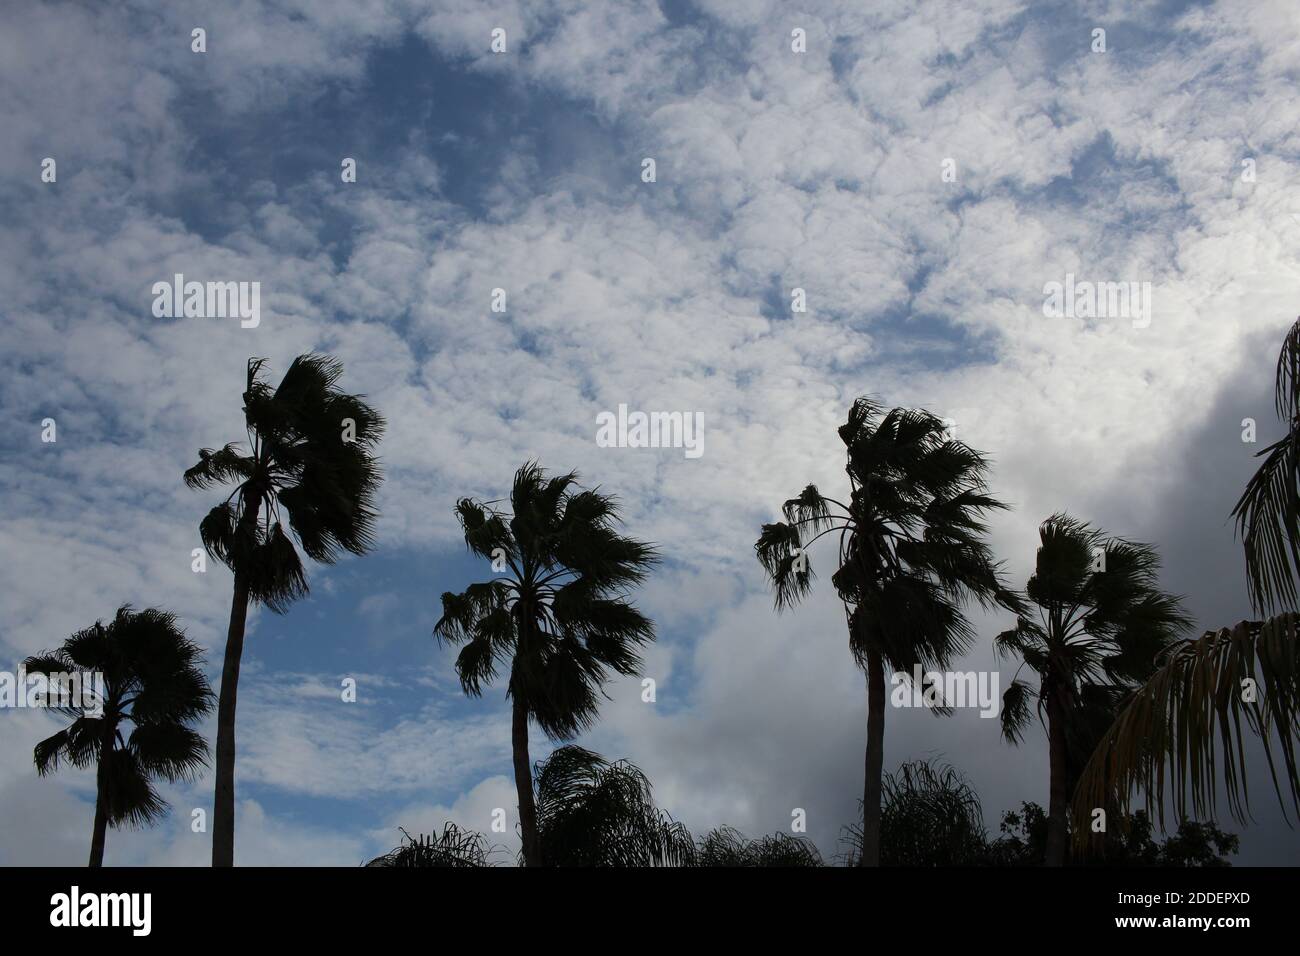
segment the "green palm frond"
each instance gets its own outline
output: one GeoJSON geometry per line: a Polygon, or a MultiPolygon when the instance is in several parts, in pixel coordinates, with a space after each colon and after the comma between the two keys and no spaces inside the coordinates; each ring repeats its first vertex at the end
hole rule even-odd
{"type": "Polygon", "coordinates": [[[242,570],[248,583],[250,595],[276,613],[284,613],[291,604],[308,593],[308,582],[298,551],[280,523],[276,521],[266,532],[263,540],[253,547],[242,570]]]}
{"type": "Polygon", "coordinates": [[[1025,732],[1030,724],[1031,717],[1029,706],[1031,700],[1037,700],[1038,694],[1027,682],[1015,678],[1004,691],[1002,705],[999,715],[1003,737],[1008,743],[1018,744],[1023,741],[1025,732]]]}
{"type": "Polygon", "coordinates": [[[1279,353],[1275,378],[1275,410],[1286,429],[1286,436],[1257,453],[1263,460],[1247,485],[1231,514],[1244,547],[1249,595],[1256,610],[1263,614],[1295,609],[1297,605],[1296,577],[1300,572],[1300,322],[1299,318],[1289,329],[1279,353]]]}
{"type": "Polygon", "coordinates": [[[115,827],[127,825],[137,829],[153,825],[164,817],[170,808],[153,786],[148,770],[142,766],[131,749],[114,747],[103,759],[105,766],[103,795],[109,825],[115,827]]]}
{"type": "MultiPolygon", "coordinates": [[[[979,797],[969,781],[950,765],[920,760],[902,764],[897,772],[885,774],[882,781],[881,842],[880,861],[882,865],[925,866],[952,866],[978,863],[987,841],[979,797]]],[[[847,847],[841,855],[846,865],[856,865],[861,854],[863,838],[861,824],[845,827],[840,841],[847,847]]]]}
{"type": "Polygon", "coordinates": [[[128,739],[128,748],[132,751],[140,772],[146,775],[161,777],[169,782],[192,781],[208,763],[208,748],[203,736],[181,724],[161,722],[138,724],[128,739]]]}
{"type": "Polygon", "coordinates": [[[200,461],[184,473],[184,483],[192,489],[204,489],[218,485],[246,480],[252,476],[256,462],[251,456],[246,456],[239,453],[237,444],[231,443],[217,450],[209,449],[201,449],[199,453],[200,461]]]}
{"type": "Polygon", "coordinates": [[[67,728],[38,743],[34,749],[34,762],[39,776],[45,776],[58,770],[61,759],[65,760],[75,768],[82,769],[93,766],[98,758],[100,745],[103,738],[103,718],[80,717],[67,728]]]}
{"type": "Polygon", "coordinates": [[[81,770],[97,765],[109,825],[145,826],[156,822],[169,808],[150,782],[158,776],[169,781],[190,780],[207,763],[208,747],[202,737],[189,726],[211,712],[215,698],[205,677],[201,649],[187,638],[173,613],[153,608],[137,611],[124,604],[109,623],[99,622],[70,636],[58,650],[28,658],[24,665],[30,673],[81,672],[83,679],[97,673],[103,680],[102,714],[87,711],[79,705],[58,709],[76,718],[67,727],[34,746],[35,769],[42,776],[55,772],[65,762],[81,770]]]}
{"type": "Polygon", "coordinates": [[[544,649],[523,652],[517,655],[509,689],[510,696],[522,695],[528,702],[529,713],[545,734],[553,740],[568,740],[593,727],[599,715],[599,707],[603,697],[600,690],[604,677],[604,667],[595,660],[587,643],[568,636],[552,636],[544,649]]]}
{"type": "Polygon", "coordinates": [[[1250,596],[1255,608],[1264,612],[1297,606],[1296,576],[1300,568],[1300,431],[1293,427],[1291,433],[1258,453],[1264,460],[1251,478],[1231,514],[1244,547],[1250,596]]]}
{"type": "Polygon", "coordinates": [[[949,437],[944,420],[924,410],[896,408],[886,411],[872,398],[856,401],[839,433],[846,447],[849,494],[840,502],[811,485],[782,505],[784,521],[763,525],[755,547],[756,557],[769,578],[778,610],[794,605],[810,592],[814,578],[810,552],[820,538],[829,538],[838,544],[838,565],[830,581],[858,625],[851,629],[851,648],[861,664],[867,647],[879,647],[894,670],[910,670],[914,663],[939,666],[968,647],[974,634],[960,607],[969,601],[1020,610],[1021,598],[1003,583],[1001,568],[984,540],[986,514],[1006,507],[986,491],[988,461],[982,454],[949,437]]]}
{"type": "MultiPolygon", "coordinates": [[[[1148,813],[1154,807],[1162,825],[1166,796],[1180,818],[1213,815],[1220,786],[1234,818],[1244,822],[1250,814],[1245,761],[1248,738],[1242,726],[1261,739],[1275,791],[1285,816],[1287,795],[1294,810],[1300,814],[1300,787],[1295,748],[1300,731],[1300,615],[1289,613],[1262,621],[1242,621],[1234,627],[1207,632],[1197,640],[1179,642],[1169,651],[1162,665],[1131,697],[1105,734],[1083,770],[1072,802],[1075,821],[1086,821],[1093,808],[1117,805],[1126,810],[1135,789],[1144,792],[1148,813]]],[[[1074,827],[1077,838],[1086,839],[1087,825],[1074,827]]]]}
{"type": "Polygon", "coordinates": [[[210,556],[230,567],[248,586],[250,598],[279,613],[308,592],[308,583],[298,549],[314,561],[331,564],[345,553],[363,554],[373,549],[378,513],[374,505],[382,474],[374,451],[387,425],[382,416],[359,396],[345,393],[337,388],[343,366],[333,357],[309,354],[296,357],[274,390],[261,378],[265,359],[249,359],[244,405],[249,454],[232,442],[218,450],[201,449],[198,463],[184,473],[187,486],[199,489],[220,485],[234,485],[228,498],[211,509],[200,525],[200,537],[210,556]]]}
{"type": "Polygon", "coordinates": [[[752,840],[732,827],[724,826],[713,829],[700,838],[696,847],[693,865],[699,867],[780,867],[791,868],[820,867],[824,865],[821,855],[813,842],[805,837],[780,832],[752,840]]]}
{"type": "Polygon", "coordinates": [[[1275,378],[1275,407],[1278,417],[1285,421],[1294,421],[1300,414],[1300,319],[1296,320],[1288,331],[1279,354],[1275,378]]]}
{"type": "Polygon", "coordinates": [[[798,525],[780,522],[762,526],[759,538],[754,547],[758,560],[769,576],[773,587],[775,607],[779,610],[792,606],[809,593],[815,576],[810,559],[803,549],[803,536],[798,525]]]}
{"type": "Polygon", "coordinates": [[[539,839],[542,856],[548,866],[670,866],[689,865],[694,856],[694,843],[687,830],[654,804],[651,785],[645,775],[628,761],[607,762],[599,755],[573,745],[559,748],[537,766],[535,776],[539,839]]]}
{"type": "Polygon", "coordinates": [[[440,642],[463,645],[455,664],[464,692],[474,696],[504,668],[509,670],[508,696],[523,701],[530,716],[552,740],[565,740],[590,727],[597,718],[604,684],[612,672],[631,676],[643,667],[639,650],[654,640],[654,625],[625,598],[628,590],[640,582],[660,558],[653,545],[622,535],[616,498],[581,486],[576,472],[551,477],[532,460],[516,471],[510,493],[511,515],[489,503],[462,497],[455,509],[470,551],[496,563],[496,577],[442,597],[443,612],[433,631],[440,642]]]}
{"type": "Polygon", "coordinates": [[[513,565],[518,559],[517,549],[505,517],[489,505],[465,497],[457,502],[456,513],[463,530],[466,544],[469,550],[483,558],[492,559],[499,550],[507,556],[513,565]]]}
{"type": "Polygon", "coordinates": [[[407,868],[478,868],[492,866],[489,858],[492,850],[483,834],[459,828],[455,823],[448,821],[437,836],[420,835],[413,838],[403,829],[404,842],[392,851],[367,863],[366,867],[407,868]]]}

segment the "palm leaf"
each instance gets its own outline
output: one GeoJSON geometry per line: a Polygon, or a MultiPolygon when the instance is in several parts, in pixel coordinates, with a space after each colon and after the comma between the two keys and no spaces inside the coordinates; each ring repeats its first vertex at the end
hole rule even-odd
{"type": "Polygon", "coordinates": [[[1131,697],[1086,764],[1076,790],[1073,805],[1076,839],[1086,839],[1088,818],[1093,808],[1117,805],[1126,810],[1134,789],[1144,791],[1148,813],[1154,805],[1162,826],[1166,796],[1180,818],[1213,816],[1220,785],[1233,817],[1242,822],[1250,816],[1244,726],[1261,739],[1275,791],[1285,817],[1287,793],[1296,812],[1300,814],[1300,778],[1297,774],[1295,741],[1300,732],[1300,615],[1289,613],[1263,621],[1244,621],[1231,628],[1208,632],[1195,641],[1178,642],[1160,668],[1131,697]],[[1247,689],[1253,687],[1255,699],[1251,701],[1247,689]]]}

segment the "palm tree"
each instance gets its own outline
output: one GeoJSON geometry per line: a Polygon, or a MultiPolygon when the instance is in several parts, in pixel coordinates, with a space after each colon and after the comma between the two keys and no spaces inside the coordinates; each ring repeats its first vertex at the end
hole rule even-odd
{"type": "Polygon", "coordinates": [[[1028,582],[1026,596],[1037,612],[1019,614],[1015,627],[998,635],[994,643],[1000,658],[1018,658],[1039,676],[1037,689],[1016,677],[1004,693],[1001,720],[1004,738],[1018,745],[1030,721],[1029,702],[1036,698],[1040,717],[1045,714],[1049,745],[1050,785],[1045,863],[1054,867],[1065,863],[1068,801],[1077,774],[1126,697],[1154,670],[1157,655],[1191,624],[1178,599],[1158,589],[1159,559],[1151,546],[1113,538],[1065,514],[1055,514],[1042,523],[1035,570],[1028,582]]]}
{"type": "Polygon", "coordinates": [[[1300,320],[1296,320],[1286,336],[1277,363],[1275,378],[1275,408],[1279,418],[1287,423],[1288,431],[1284,437],[1256,454],[1264,459],[1231,513],[1244,546],[1249,594],[1257,612],[1266,614],[1281,610],[1295,610],[1297,600],[1296,577],[1300,570],[1300,320]]]}
{"type": "Polygon", "coordinates": [[[601,687],[611,670],[627,676],[638,672],[642,661],[636,649],[654,640],[654,625],[624,598],[630,589],[641,582],[658,557],[652,546],[620,535],[616,500],[595,490],[579,490],[575,473],[548,478],[536,462],[528,462],[516,472],[511,493],[512,517],[497,511],[493,503],[462,498],[455,509],[470,551],[492,561],[501,576],[469,586],[462,594],[442,594],[443,613],[433,632],[441,642],[463,645],[455,664],[465,694],[478,697],[503,664],[509,667],[507,694],[512,702],[512,750],[525,866],[543,865],[528,748],[530,718],[551,740],[564,741],[592,726],[597,717],[601,687]]]}
{"type": "Polygon", "coordinates": [[[211,712],[213,695],[202,669],[201,650],[184,636],[173,614],[152,608],[137,612],[125,604],[107,625],[99,622],[70,636],[58,649],[30,657],[23,664],[28,674],[42,674],[49,680],[62,680],[64,675],[101,675],[102,699],[91,703],[64,699],[55,709],[74,720],[69,726],[35,745],[34,760],[38,775],[53,773],[63,760],[80,769],[96,765],[96,806],[88,866],[102,867],[107,827],[152,825],[170,809],[151,783],[156,777],[172,782],[191,779],[207,762],[207,743],[188,725],[211,712]]]}
{"type": "Polygon", "coordinates": [[[732,827],[723,826],[711,830],[700,839],[692,865],[698,867],[757,867],[806,868],[823,866],[823,860],[815,844],[808,838],[780,832],[752,840],[732,827]]]}
{"type": "Polygon", "coordinates": [[[1086,823],[1092,808],[1117,804],[1126,811],[1134,788],[1144,790],[1148,814],[1154,808],[1163,829],[1167,787],[1178,819],[1186,819],[1189,807],[1196,816],[1213,816],[1219,787],[1224,789],[1233,818],[1244,823],[1250,815],[1242,721],[1260,738],[1282,812],[1286,817],[1285,788],[1296,813],[1300,816],[1300,776],[1297,772],[1296,740],[1300,737],[1300,614],[1288,613],[1263,621],[1243,621],[1233,627],[1207,632],[1195,641],[1179,641],[1166,652],[1159,668],[1132,696],[1096,747],[1082,772],[1073,802],[1075,842],[1084,843],[1088,834],[1086,823]],[[1284,769],[1285,783],[1279,781],[1275,747],[1284,769]]]}
{"type": "Polygon", "coordinates": [[[862,866],[879,864],[886,666],[911,675],[914,666],[943,668],[971,645],[974,633],[961,608],[968,599],[1019,609],[1018,599],[1000,582],[998,566],[984,540],[983,514],[1005,506],[986,493],[987,458],[948,436],[944,421],[923,410],[895,408],[886,413],[871,399],[859,398],[838,433],[847,449],[846,469],[850,486],[847,503],[830,498],[811,485],[783,506],[785,521],[764,525],[755,550],[774,587],[776,609],[781,610],[808,594],[814,576],[806,552],[823,535],[839,533],[838,567],[831,580],[845,608],[851,653],[867,676],[868,704],[862,866]]]}
{"type": "Polygon", "coordinates": [[[249,453],[236,444],[199,451],[200,461],[184,473],[185,484],[196,489],[233,483],[231,494],[200,523],[200,535],[208,553],[234,571],[234,588],[219,698],[212,861],[214,866],[234,865],[234,801],[235,723],[238,683],[248,604],[260,602],[279,614],[309,590],[299,551],[281,521],[285,518],[302,551],[315,562],[332,563],[344,552],[363,555],[373,547],[374,497],[382,475],[372,451],[382,436],[384,419],[359,396],[345,394],[336,387],[343,366],[333,358],[310,354],[297,357],[274,390],[259,377],[266,360],[249,359],[243,399],[249,453]]]}
{"type": "Polygon", "coordinates": [[[573,745],[558,748],[536,768],[536,806],[539,853],[545,866],[663,866],[690,865],[695,849],[692,836],[683,825],[655,806],[649,781],[637,767],[627,761],[607,762],[599,755],[573,745]]]}
{"type": "Polygon", "coordinates": [[[413,839],[405,830],[401,831],[405,841],[391,852],[367,862],[366,867],[399,868],[480,868],[494,865],[488,860],[492,851],[484,834],[459,828],[455,823],[447,821],[438,837],[420,835],[413,839]]]}
{"type": "MultiPolygon", "coordinates": [[[[918,760],[903,763],[896,773],[885,775],[882,788],[881,841],[880,864],[899,866],[940,866],[971,865],[983,862],[987,841],[979,795],[968,780],[951,766],[918,760]]],[[[862,851],[863,835],[860,824],[846,827],[841,841],[848,845],[844,857],[847,865],[856,865],[862,851]]]]}
{"type": "MultiPolygon", "coordinates": [[[[1199,640],[1179,642],[1163,657],[1160,669],[1137,691],[1094,750],[1081,777],[1074,801],[1076,820],[1111,799],[1126,807],[1135,786],[1144,789],[1148,808],[1155,802],[1162,827],[1167,778],[1175,787],[1173,797],[1180,815],[1184,815],[1189,797],[1195,810],[1214,807],[1219,783],[1224,787],[1233,817],[1242,823],[1249,812],[1241,718],[1263,742],[1275,792],[1286,815],[1284,789],[1289,791],[1294,808],[1300,816],[1300,788],[1294,746],[1300,711],[1300,615],[1296,615],[1296,577],[1300,570],[1300,323],[1297,319],[1284,339],[1275,371],[1275,410],[1288,425],[1287,435],[1257,454],[1264,459],[1231,513],[1244,544],[1249,598],[1261,616],[1282,609],[1275,616],[1205,633],[1199,640]],[[1277,778],[1272,739],[1276,733],[1287,779],[1285,785],[1277,778]],[[1224,772],[1217,774],[1216,751],[1220,751],[1224,772]]],[[[1086,831],[1076,826],[1076,841],[1086,841],[1086,831]]]]}

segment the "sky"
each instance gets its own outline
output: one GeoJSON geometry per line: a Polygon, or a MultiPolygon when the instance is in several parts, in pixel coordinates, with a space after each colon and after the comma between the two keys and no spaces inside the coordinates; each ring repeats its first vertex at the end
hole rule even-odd
{"type": "MultiPolygon", "coordinates": [[[[1300,8],[1288,0],[1135,3],[932,0],[925,2],[332,0],[106,3],[7,3],[0,60],[0,670],[129,604],[174,610],[218,681],[232,582],[223,566],[191,570],[199,520],[219,498],[180,481],[200,449],[244,438],[240,396],[248,357],[265,357],[273,381],[299,353],[323,350],[344,363],[343,388],[363,394],[388,417],[376,552],[310,569],[311,595],[284,614],[251,613],[238,712],[237,863],[355,865],[448,820],[489,834],[503,862],[518,848],[515,832],[490,833],[495,807],[515,818],[505,686],[467,700],[432,630],[442,595],[492,573],[464,548],[452,507],[458,497],[501,498],[526,459],[618,496],[628,534],[657,543],[665,560],[635,599],[658,627],[643,675],[657,682],[654,703],[643,702],[640,677],[612,680],[599,724],[578,743],[644,769],[662,806],[697,833],[725,823],[751,835],[789,830],[795,808],[828,858],[860,795],[867,704],[823,557],[812,597],[779,615],[752,549],[760,527],[810,481],[833,495],[846,485],[837,428],[856,396],[933,410],[992,459],[991,489],[1013,508],[993,518],[990,539],[1012,582],[1028,577],[1041,520],[1060,510],[1160,549],[1165,587],[1183,595],[1200,631],[1248,618],[1243,557],[1228,516],[1262,446],[1281,434],[1270,395],[1278,346],[1300,309],[1300,8]],[[260,319],[154,316],[152,286],[179,273],[192,280],[260,283],[260,319]],[[620,407],[702,415],[704,452],[598,445],[597,416],[620,407]],[[1046,289],[1068,282],[1137,283],[1134,315],[1045,314],[1046,289]]],[[[0,864],[81,864],[94,814],[91,773],[34,774],[30,748],[58,726],[46,713],[0,710],[0,864]]],[[[1046,736],[1036,728],[1018,748],[1002,742],[995,719],[888,709],[885,769],[919,758],[951,762],[980,792],[988,828],[1023,800],[1047,804],[1046,736]]],[[[211,834],[193,832],[194,810],[211,810],[212,776],[163,789],[174,810],[157,828],[108,834],[106,864],[206,865],[211,834]]],[[[1220,821],[1243,838],[1238,863],[1300,863],[1300,836],[1285,823],[1256,757],[1251,826],[1220,821]]],[[[972,611],[980,639],[956,668],[1012,672],[990,646],[1010,617],[972,611]]],[[[550,747],[533,729],[533,758],[550,747]]]]}

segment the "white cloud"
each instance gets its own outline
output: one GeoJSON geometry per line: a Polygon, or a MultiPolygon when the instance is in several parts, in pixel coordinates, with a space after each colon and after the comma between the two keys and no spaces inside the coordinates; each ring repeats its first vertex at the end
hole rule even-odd
{"type": "MultiPolygon", "coordinates": [[[[0,401],[6,412],[4,554],[0,648],[12,656],[49,646],[125,601],[171,606],[208,648],[219,649],[229,602],[229,574],[189,572],[197,519],[216,499],[179,486],[197,448],[240,438],[243,361],[266,354],[276,374],[301,350],[325,348],[345,360],[348,386],[367,393],[389,418],[381,540],[432,556],[459,545],[450,505],[459,494],[498,497],[524,458],[579,471],[623,499],[629,530],[662,545],[671,563],[644,594],[666,629],[701,622],[701,637],[662,650],[691,695],[653,720],[629,690],[606,713],[606,746],[643,761],[666,804],[697,827],[727,821],[770,829],[814,781],[844,784],[820,811],[820,838],[853,807],[863,698],[831,606],[772,616],[750,552],[759,525],[806,482],[836,483],[841,462],[835,430],[852,398],[866,392],[957,417],[965,438],[996,456],[994,490],[1017,508],[994,523],[994,542],[1017,580],[1027,573],[1037,521],[1063,506],[1139,539],[1153,535],[1172,483],[1170,452],[1199,434],[1225,382],[1267,373],[1275,341],[1300,300],[1291,199],[1297,182],[1294,21],[1287,3],[1199,5],[1169,23],[1098,4],[1086,16],[1119,23],[1103,56],[1023,3],[811,4],[805,13],[758,1],[702,4],[701,22],[674,29],[656,9],[587,4],[250,4],[208,16],[209,59],[188,53],[190,11],[168,12],[143,33],[81,8],[34,8],[0,45],[0,79],[30,95],[7,100],[5,167],[30,170],[30,185],[4,187],[13,219],[0,228],[0,401]],[[409,29],[477,74],[531,93],[588,102],[608,134],[577,172],[546,181],[536,155],[510,156],[482,219],[454,206],[441,160],[409,142],[363,190],[339,196],[333,168],[288,191],[265,182],[227,199],[231,228],[202,231],[182,214],[194,172],[192,95],[210,94],[226,119],[289,110],[322,82],[360,96],[365,63],[409,29]],[[148,315],[148,285],[177,271],[263,281],[262,327],[193,320],[159,323],[148,315]],[[1069,271],[1100,280],[1151,279],[1156,307],[1150,328],[1043,318],[1041,286],[1069,271]],[[595,414],[618,405],[704,412],[706,456],[695,462],[648,450],[595,448],[595,414]],[[60,184],[39,193],[32,156],[60,155],[60,184]],[[514,37],[510,58],[487,53],[488,32],[500,24],[514,37]],[[59,444],[40,445],[38,421],[58,418],[59,444]],[[656,156],[660,182],[638,182],[641,156],[656,156]],[[809,54],[789,53],[789,29],[808,29],[809,54]],[[807,289],[809,313],[788,315],[792,287],[807,289]],[[1127,34],[1160,46],[1145,57],[1119,43],[1127,34]],[[491,288],[509,291],[505,316],[488,311],[491,288]],[[1244,157],[1257,159],[1258,182],[1239,180],[1244,157]],[[958,183],[940,180],[945,157],[957,161],[958,183]],[[339,256],[335,220],[347,223],[347,255],[339,256]]],[[[435,708],[400,721],[304,700],[286,708],[265,685],[241,709],[241,774],[265,787],[359,799],[388,786],[413,793],[450,772],[460,789],[490,772],[506,743],[499,717],[441,722],[435,708]]],[[[932,720],[925,734],[890,730],[891,756],[985,729],[932,720]]],[[[363,612],[388,613],[388,591],[363,598],[363,612]]]]}

